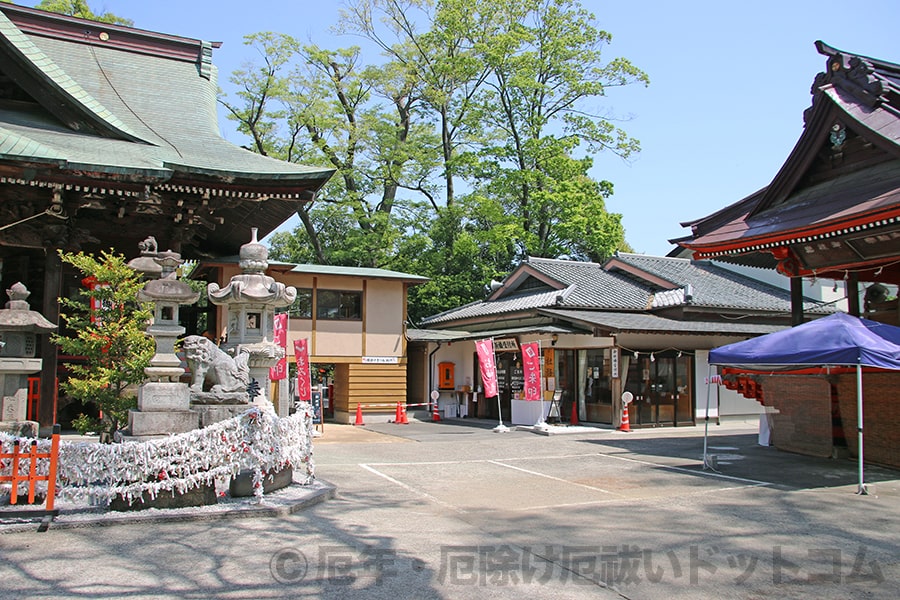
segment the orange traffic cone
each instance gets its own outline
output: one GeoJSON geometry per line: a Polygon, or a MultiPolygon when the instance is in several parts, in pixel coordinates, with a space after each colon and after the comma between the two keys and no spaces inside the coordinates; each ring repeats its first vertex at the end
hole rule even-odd
{"type": "Polygon", "coordinates": [[[398,425],[401,421],[401,403],[398,401],[396,406],[394,423],[398,425]]]}
{"type": "Polygon", "coordinates": [[[572,410],[571,414],[570,425],[579,425],[577,406],[577,402],[572,402],[572,410]]]}
{"type": "Polygon", "coordinates": [[[361,404],[358,404],[357,407],[355,421],[354,426],[363,426],[364,424],[361,404]]]}
{"type": "Polygon", "coordinates": [[[627,402],[623,407],[622,419],[620,427],[618,429],[624,432],[630,432],[630,425],[628,407],[627,402]]]}
{"type": "Polygon", "coordinates": [[[437,401],[433,403],[433,407],[432,418],[433,422],[437,422],[441,421],[441,418],[439,412],[438,405],[437,401]]]}
{"type": "Polygon", "coordinates": [[[400,415],[398,422],[400,424],[409,424],[407,413],[405,404],[401,406],[398,402],[398,404],[400,415]]]}

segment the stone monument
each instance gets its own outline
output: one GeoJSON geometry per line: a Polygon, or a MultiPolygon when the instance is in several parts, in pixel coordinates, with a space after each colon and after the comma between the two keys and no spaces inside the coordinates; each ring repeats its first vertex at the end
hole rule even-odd
{"type": "Polygon", "coordinates": [[[156,351],[145,371],[147,379],[138,389],[138,409],[129,411],[128,427],[119,438],[124,441],[140,441],[192,430],[199,426],[199,414],[190,408],[190,396],[187,384],[179,381],[185,370],[175,352],[175,344],[179,336],[184,334],[185,329],[179,325],[179,306],[183,304],[194,304],[199,298],[199,293],[192,290],[189,285],[177,278],[176,270],[183,262],[179,254],[171,251],[156,252],[155,240],[151,247],[146,241],[142,247],[142,257],[128,264],[146,273],[156,271],[140,269],[149,265],[138,262],[144,259],[151,259],[159,268],[159,278],[149,280],[138,293],[138,301],[153,303],[153,321],[146,331],[155,341],[156,351]]]}
{"type": "Polygon", "coordinates": [[[296,289],[276,281],[264,273],[268,267],[268,249],[257,241],[257,229],[252,227],[252,240],[240,248],[240,265],[242,273],[234,276],[226,286],[221,288],[215,283],[208,284],[207,292],[210,302],[226,308],[226,341],[222,347],[237,359],[246,352],[249,375],[249,401],[254,404],[272,408],[267,392],[270,386],[269,371],[284,354],[284,349],[274,342],[274,308],[290,306],[296,299],[296,289]]]}
{"type": "Polygon", "coordinates": [[[38,422],[27,419],[28,375],[42,371],[42,359],[34,357],[37,344],[36,335],[48,333],[58,327],[37,312],[31,310],[27,299],[30,294],[29,290],[19,281],[6,291],[9,298],[4,309],[0,309],[0,395],[0,431],[26,437],[37,437],[39,430],[38,422]]]}

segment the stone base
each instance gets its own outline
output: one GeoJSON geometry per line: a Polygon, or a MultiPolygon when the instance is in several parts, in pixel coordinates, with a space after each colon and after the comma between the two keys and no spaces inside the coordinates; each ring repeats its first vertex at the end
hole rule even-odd
{"type": "Polygon", "coordinates": [[[145,412],[134,410],[130,410],[128,420],[127,435],[134,436],[149,436],[184,433],[199,428],[199,413],[193,410],[175,411],[145,412]]]}
{"type": "Polygon", "coordinates": [[[191,407],[193,412],[199,413],[199,419],[200,427],[205,427],[226,420],[233,418],[242,414],[253,406],[246,404],[216,405],[199,405],[195,404],[191,407]]]}
{"type": "Polygon", "coordinates": [[[37,438],[39,433],[39,423],[34,421],[20,420],[22,421],[0,421],[0,433],[5,433],[17,437],[37,438]]]}
{"type": "Polygon", "coordinates": [[[110,503],[108,509],[115,511],[134,511],[152,508],[163,509],[181,508],[212,505],[217,504],[217,497],[214,485],[210,484],[194,488],[182,494],[165,492],[160,492],[155,499],[151,499],[146,491],[141,498],[137,499],[131,504],[120,496],[113,499],[110,503]]]}
{"type": "MultiPolygon", "coordinates": [[[[293,467],[287,466],[282,469],[274,473],[274,478],[270,480],[270,473],[265,474],[263,478],[263,493],[269,493],[284,488],[292,484],[293,476],[293,467]]],[[[233,497],[248,497],[253,495],[253,470],[242,470],[237,476],[232,479],[230,486],[230,495],[233,497]]]]}
{"type": "Polygon", "coordinates": [[[209,405],[213,406],[222,405],[248,404],[250,400],[249,394],[245,391],[233,392],[201,392],[190,390],[190,403],[193,405],[209,405]]]}
{"type": "Polygon", "coordinates": [[[190,407],[190,398],[188,386],[182,383],[168,382],[146,382],[138,389],[138,410],[142,412],[183,411],[188,411],[190,407]]]}
{"type": "MultiPolygon", "coordinates": [[[[13,391],[11,395],[4,395],[0,399],[0,420],[5,421],[25,421],[27,418],[27,389],[20,388],[13,391]]],[[[13,376],[9,375],[2,375],[4,387],[13,376]]],[[[13,380],[13,384],[18,383],[13,380]]],[[[3,394],[7,391],[3,389],[3,394]]],[[[24,380],[24,376],[21,376],[24,380]]]]}

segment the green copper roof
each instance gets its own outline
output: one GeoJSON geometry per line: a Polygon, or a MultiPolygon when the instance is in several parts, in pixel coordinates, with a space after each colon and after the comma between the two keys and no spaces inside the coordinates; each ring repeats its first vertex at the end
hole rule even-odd
{"type": "Polygon", "coordinates": [[[24,157],[41,160],[47,160],[60,162],[64,160],[63,156],[52,149],[26,137],[0,127],[0,157],[24,157]]]}
{"type": "Polygon", "coordinates": [[[416,282],[425,282],[429,279],[426,277],[377,268],[334,266],[330,265],[300,264],[294,267],[291,272],[296,273],[330,275],[338,275],[388,279],[399,279],[416,282]]]}
{"type": "MultiPolygon", "coordinates": [[[[256,154],[227,141],[220,135],[217,113],[217,69],[202,57],[211,50],[198,40],[182,40],[187,47],[196,42],[197,58],[170,55],[152,48],[136,50],[131,29],[109,26],[107,35],[97,38],[97,31],[76,40],[62,36],[30,34],[13,23],[18,8],[0,3],[0,51],[13,58],[8,69],[16,69],[47,94],[30,94],[37,102],[0,102],[0,126],[5,130],[3,160],[29,160],[40,157],[63,161],[64,168],[111,173],[138,178],[146,175],[163,181],[201,179],[209,185],[218,180],[224,185],[247,185],[263,194],[266,187],[285,191],[318,189],[333,174],[333,169],[300,165],[256,154]],[[84,120],[91,125],[77,132],[60,111],[84,120]]],[[[107,28],[105,24],[86,23],[85,28],[107,28]]],[[[158,34],[143,32],[144,38],[158,34]]],[[[0,60],[0,73],[6,67],[0,60]]]]}
{"type": "Polygon", "coordinates": [[[0,42],[17,51],[21,58],[33,65],[35,72],[43,75],[46,85],[54,86],[64,93],[75,103],[81,106],[84,111],[93,115],[124,136],[133,139],[140,139],[127,126],[93,97],[64,71],[11,22],[4,13],[0,12],[0,42]]]}

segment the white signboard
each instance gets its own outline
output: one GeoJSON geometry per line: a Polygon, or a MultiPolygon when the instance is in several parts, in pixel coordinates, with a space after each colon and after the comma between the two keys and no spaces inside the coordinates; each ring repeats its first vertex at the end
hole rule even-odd
{"type": "Polygon", "coordinates": [[[383,356],[362,356],[362,364],[399,364],[399,357],[383,356]]]}
{"type": "Polygon", "coordinates": [[[612,348],[611,353],[611,378],[619,378],[619,348],[612,348]]]}
{"type": "Polygon", "coordinates": [[[516,338],[502,338],[494,340],[494,352],[503,351],[518,351],[518,343],[516,338]]]}

